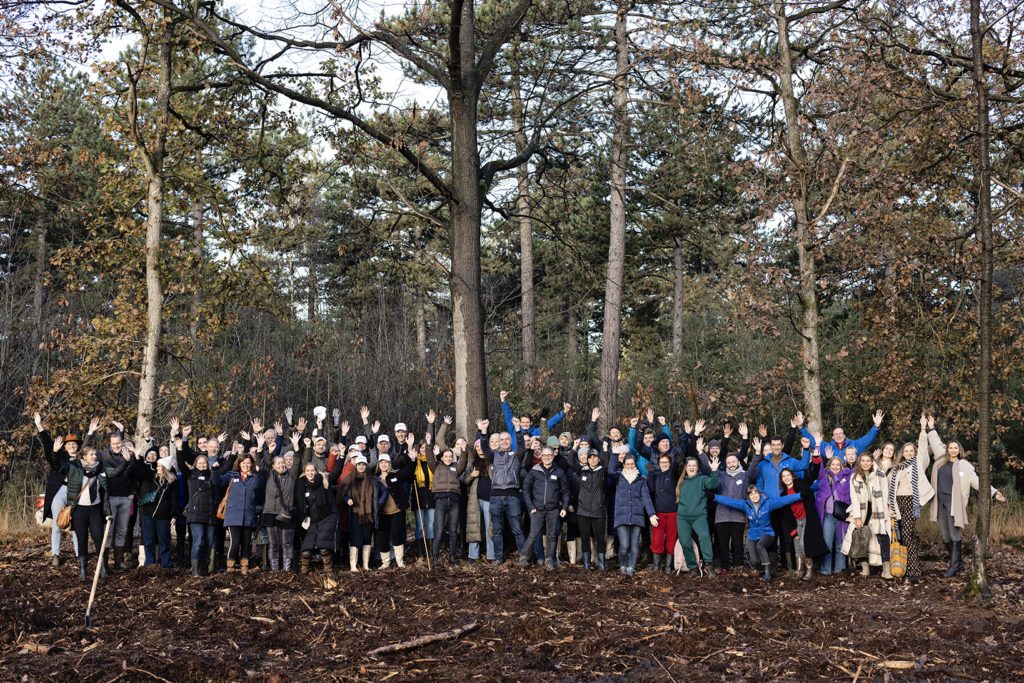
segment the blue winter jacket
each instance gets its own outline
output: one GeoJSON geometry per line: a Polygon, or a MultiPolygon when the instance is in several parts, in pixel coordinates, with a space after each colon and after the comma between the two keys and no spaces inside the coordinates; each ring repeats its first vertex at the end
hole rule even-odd
{"type": "Polygon", "coordinates": [[[646,479],[638,475],[631,484],[621,473],[617,474],[614,504],[613,527],[626,525],[645,526],[649,517],[655,515],[655,509],[651,498],[646,479]]]}
{"type": "MultiPolygon", "coordinates": [[[[513,412],[507,401],[502,401],[501,407],[505,423],[506,429],[512,436],[512,443],[513,449],[517,449],[519,440],[513,422],[513,412]]],[[[546,425],[549,433],[564,419],[564,412],[560,411],[547,421],[546,425]]],[[[531,436],[541,436],[541,429],[537,426],[531,426],[530,430],[525,430],[525,433],[531,436]]]]}
{"type": "Polygon", "coordinates": [[[779,477],[782,469],[790,469],[796,477],[801,478],[810,465],[810,459],[796,459],[788,455],[784,454],[777,467],[770,454],[758,463],[756,486],[769,498],[777,498],[779,494],[779,477]]]}
{"type": "Polygon", "coordinates": [[[224,526],[258,527],[259,509],[265,487],[262,474],[253,473],[243,480],[238,470],[217,475],[217,482],[227,490],[227,503],[225,509],[224,526]]]}
{"type": "Polygon", "coordinates": [[[756,542],[763,536],[775,536],[774,531],[771,525],[770,513],[774,510],[799,501],[801,498],[800,494],[793,494],[781,497],[771,498],[764,497],[761,503],[756,508],[748,499],[736,500],[719,494],[714,497],[717,503],[735,509],[744,513],[748,522],[748,538],[756,542]]]}
{"type": "MultiPolygon", "coordinates": [[[[826,453],[829,446],[833,449],[836,457],[842,458],[846,447],[852,446],[856,448],[858,456],[868,448],[877,437],[879,433],[879,427],[872,425],[868,432],[863,436],[857,439],[846,440],[841,446],[834,441],[826,441],[822,443],[821,454],[826,453]]],[[[805,427],[800,430],[801,436],[809,438],[811,442],[811,451],[815,450],[816,443],[810,432],[805,427]]]]}

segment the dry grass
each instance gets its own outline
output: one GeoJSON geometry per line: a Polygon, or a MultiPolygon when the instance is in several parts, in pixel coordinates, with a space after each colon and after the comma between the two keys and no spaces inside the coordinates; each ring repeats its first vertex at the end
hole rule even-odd
{"type": "Polygon", "coordinates": [[[16,538],[34,534],[45,535],[49,532],[36,523],[34,506],[36,498],[43,490],[42,482],[20,469],[0,490],[0,543],[4,543],[16,538]]]}

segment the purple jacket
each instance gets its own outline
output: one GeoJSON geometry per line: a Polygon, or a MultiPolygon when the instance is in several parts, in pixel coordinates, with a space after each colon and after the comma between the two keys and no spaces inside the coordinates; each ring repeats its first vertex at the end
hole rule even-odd
{"type": "Polygon", "coordinates": [[[833,475],[827,466],[822,465],[818,479],[819,484],[815,498],[816,508],[820,519],[824,520],[826,516],[826,504],[829,498],[847,503],[851,503],[850,482],[854,469],[845,467],[838,475],[833,475]]]}

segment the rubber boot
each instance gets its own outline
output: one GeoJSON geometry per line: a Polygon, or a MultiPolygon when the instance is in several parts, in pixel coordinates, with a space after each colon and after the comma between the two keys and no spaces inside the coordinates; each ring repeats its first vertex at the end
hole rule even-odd
{"type": "Polygon", "coordinates": [[[359,548],[353,547],[349,547],[349,559],[350,571],[357,572],[358,570],[359,548]]]}
{"type": "Polygon", "coordinates": [[[88,556],[81,556],[78,558],[80,571],[79,578],[84,581],[88,575],[88,556]]]}
{"type": "Polygon", "coordinates": [[[663,557],[665,557],[661,554],[654,554],[653,559],[653,571],[658,572],[662,571],[663,557]]]}
{"type": "Polygon", "coordinates": [[[597,566],[600,571],[606,571],[606,554],[598,552],[597,555],[596,562],[597,566]]]}
{"type": "Polygon", "coordinates": [[[370,568],[371,546],[367,545],[363,545],[361,550],[362,552],[362,570],[369,570],[370,568]]]}
{"type": "Polygon", "coordinates": [[[804,557],[804,563],[805,571],[804,580],[808,580],[812,578],[813,572],[813,560],[809,557],[804,557]]]}
{"type": "Polygon", "coordinates": [[[308,575],[310,571],[310,566],[312,557],[310,552],[303,552],[300,556],[300,575],[308,575]]]}
{"type": "Polygon", "coordinates": [[[236,564],[236,560],[230,558],[226,560],[226,571],[229,573],[233,573],[237,571],[236,564]]]}
{"type": "Polygon", "coordinates": [[[870,576],[870,566],[868,561],[861,561],[861,569],[860,576],[870,576]]]}
{"type": "Polygon", "coordinates": [[[270,567],[270,571],[276,572],[280,570],[280,562],[276,556],[269,556],[268,560],[270,567]]]}
{"type": "Polygon", "coordinates": [[[605,556],[614,556],[614,540],[611,536],[607,536],[606,539],[604,552],[605,556]]]}
{"type": "Polygon", "coordinates": [[[763,563],[763,574],[762,579],[766,582],[770,582],[772,578],[771,563],[763,563]]]}
{"type": "Polygon", "coordinates": [[[792,573],[798,578],[803,578],[803,557],[798,557],[796,561],[796,570],[792,573]]]}
{"type": "Polygon", "coordinates": [[[890,580],[894,578],[891,573],[890,568],[890,562],[886,561],[882,563],[882,578],[885,579],[890,580]]]}
{"type": "Polygon", "coordinates": [[[381,557],[382,563],[380,569],[387,569],[390,567],[392,559],[392,553],[389,551],[381,553],[381,557]]]}
{"type": "Polygon", "coordinates": [[[591,552],[585,551],[582,553],[583,565],[585,570],[589,570],[593,569],[591,560],[592,556],[591,552]]]}
{"type": "Polygon", "coordinates": [[[568,559],[570,565],[576,565],[578,560],[578,553],[577,549],[580,543],[577,540],[565,541],[568,559]]]}
{"type": "Polygon", "coordinates": [[[191,560],[191,576],[196,577],[201,576],[200,571],[200,562],[197,560],[191,560]]]}
{"type": "Polygon", "coordinates": [[[673,553],[667,553],[665,556],[665,573],[669,575],[673,573],[674,567],[674,557],[673,553]]]}
{"type": "Polygon", "coordinates": [[[294,569],[293,565],[294,555],[294,548],[293,544],[285,544],[282,550],[283,559],[282,566],[284,572],[292,572],[294,569]]]}
{"type": "Polygon", "coordinates": [[[123,548],[113,548],[113,565],[112,569],[115,572],[123,571],[124,556],[124,552],[123,548]]]}
{"type": "Polygon", "coordinates": [[[249,562],[250,562],[249,558],[242,558],[240,561],[240,570],[242,575],[247,575],[249,571],[249,562]]]}
{"type": "Polygon", "coordinates": [[[951,577],[962,571],[963,567],[961,556],[961,541],[952,541],[950,545],[951,547],[951,555],[949,568],[944,573],[944,577],[951,577]]]}
{"type": "Polygon", "coordinates": [[[394,557],[395,563],[398,568],[405,568],[404,558],[404,554],[405,550],[404,545],[395,545],[394,548],[394,557]]]}

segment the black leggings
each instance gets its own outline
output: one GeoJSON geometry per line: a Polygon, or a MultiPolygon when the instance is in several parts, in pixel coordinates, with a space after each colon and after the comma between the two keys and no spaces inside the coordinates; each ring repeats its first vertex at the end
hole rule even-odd
{"type": "Polygon", "coordinates": [[[380,525],[374,535],[375,545],[378,552],[385,553],[391,552],[391,546],[403,546],[405,542],[406,532],[406,523],[404,510],[390,515],[380,514],[380,525]]]}
{"type": "Polygon", "coordinates": [[[579,528],[579,536],[582,548],[582,552],[591,553],[591,548],[590,543],[592,538],[596,545],[597,553],[603,554],[605,551],[606,522],[604,518],[588,517],[577,515],[577,519],[579,528]]]}
{"type": "Polygon", "coordinates": [[[254,529],[250,527],[240,526],[230,526],[230,542],[228,554],[228,559],[234,560],[249,559],[251,552],[251,542],[254,529]]]}
{"type": "Polygon", "coordinates": [[[76,505],[72,511],[72,528],[77,538],[79,557],[89,557],[88,548],[88,535],[92,536],[95,548],[99,549],[101,546],[104,526],[103,509],[102,503],[93,505],[76,505]]]}
{"type": "Polygon", "coordinates": [[[744,564],[744,536],[745,524],[741,522],[722,522],[714,525],[717,531],[717,549],[721,568],[726,570],[732,567],[742,568],[744,564]]]}

